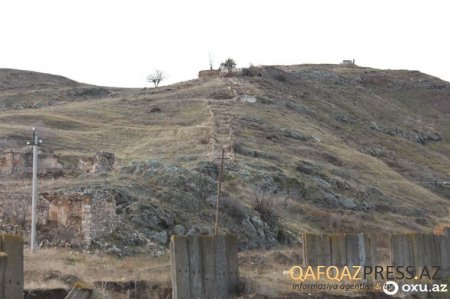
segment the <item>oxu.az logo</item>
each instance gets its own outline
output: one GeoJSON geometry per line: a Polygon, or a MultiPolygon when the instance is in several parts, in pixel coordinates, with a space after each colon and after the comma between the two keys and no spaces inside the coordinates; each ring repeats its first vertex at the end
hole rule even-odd
{"type": "Polygon", "coordinates": [[[399,289],[399,284],[394,281],[388,281],[383,284],[383,292],[388,295],[394,295],[398,293],[399,289]]]}
{"type": "Polygon", "coordinates": [[[434,284],[430,285],[426,284],[405,284],[400,287],[397,282],[393,281],[388,281],[383,284],[383,292],[388,295],[393,295],[397,294],[400,290],[406,293],[420,293],[424,292],[439,293],[448,293],[447,284],[434,284]]]}

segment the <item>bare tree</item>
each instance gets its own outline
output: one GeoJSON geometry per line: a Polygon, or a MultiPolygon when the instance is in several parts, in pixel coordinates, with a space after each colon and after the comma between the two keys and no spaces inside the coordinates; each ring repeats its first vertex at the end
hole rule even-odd
{"type": "Polygon", "coordinates": [[[154,73],[147,76],[147,81],[153,83],[155,87],[158,87],[159,83],[165,79],[165,75],[163,71],[159,70],[155,70],[155,72],[154,73]]]}

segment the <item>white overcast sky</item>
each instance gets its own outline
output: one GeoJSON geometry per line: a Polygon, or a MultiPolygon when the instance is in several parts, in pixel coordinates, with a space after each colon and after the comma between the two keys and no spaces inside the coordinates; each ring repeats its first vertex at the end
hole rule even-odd
{"type": "Polygon", "coordinates": [[[116,1],[87,0],[30,0],[0,0],[0,68],[13,68],[31,70],[62,75],[86,83],[109,86],[140,87],[148,85],[144,78],[155,69],[164,70],[168,75],[167,83],[195,78],[199,70],[208,68],[209,52],[213,55],[216,68],[226,57],[233,57],[240,66],[282,64],[323,63],[338,63],[343,59],[355,58],[358,65],[380,68],[419,70],[450,81],[450,0],[425,0],[421,1],[383,0],[257,0],[225,0],[161,1],[141,0],[116,1]]]}

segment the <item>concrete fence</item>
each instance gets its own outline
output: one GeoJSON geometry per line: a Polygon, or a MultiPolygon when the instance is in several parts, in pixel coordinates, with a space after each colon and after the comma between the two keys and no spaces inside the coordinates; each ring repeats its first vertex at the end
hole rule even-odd
{"type": "Polygon", "coordinates": [[[428,234],[422,233],[416,233],[391,235],[390,240],[390,261],[393,266],[413,266],[416,273],[421,273],[425,265],[429,271],[431,266],[438,266],[442,269],[439,273],[440,278],[450,277],[450,229],[445,229],[443,235],[428,234]]]}
{"type": "Polygon", "coordinates": [[[7,254],[3,252],[0,252],[0,299],[5,299],[5,290],[4,286],[5,282],[5,272],[7,264],[7,254]]]}
{"type": "Polygon", "coordinates": [[[216,235],[214,236],[172,236],[170,245],[171,253],[172,299],[223,299],[232,298],[239,279],[237,248],[237,238],[233,235],[216,235]]]}
{"type": "Polygon", "coordinates": [[[367,265],[371,266],[376,264],[377,260],[376,249],[376,235],[364,235],[363,233],[355,234],[326,234],[318,235],[306,233],[303,235],[304,243],[304,247],[303,254],[305,266],[336,266],[340,267],[358,265],[367,265]]]}
{"type": "Polygon", "coordinates": [[[7,234],[0,234],[0,299],[4,299],[23,298],[23,273],[24,269],[23,258],[23,241],[21,237],[7,234]]]}
{"type": "MultiPolygon", "coordinates": [[[[362,233],[356,234],[326,234],[318,235],[306,233],[303,235],[304,241],[304,247],[303,254],[305,266],[336,266],[340,267],[357,265],[366,266],[374,266],[381,261],[377,254],[377,248],[376,235],[367,235],[362,233]]],[[[434,269],[430,268],[436,265],[440,267],[438,278],[446,278],[450,277],[450,228],[446,228],[441,235],[429,233],[420,233],[394,234],[390,236],[390,265],[395,266],[413,266],[416,274],[422,273],[422,269],[426,266],[430,272],[434,269]]]]}

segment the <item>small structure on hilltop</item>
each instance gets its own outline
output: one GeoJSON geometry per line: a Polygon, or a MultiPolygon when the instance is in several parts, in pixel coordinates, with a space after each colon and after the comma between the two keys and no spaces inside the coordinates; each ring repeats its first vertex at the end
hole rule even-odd
{"type": "Polygon", "coordinates": [[[343,60],[341,63],[341,65],[355,65],[355,59],[351,59],[353,60],[343,60]]]}
{"type": "Polygon", "coordinates": [[[242,72],[242,69],[238,68],[236,68],[232,70],[230,70],[226,68],[219,68],[221,69],[213,70],[215,69],[207,70],[203,70],[199,71],[198,76],[199,79],[209,79],[227,77],[232,77],[242,72]]]}
{"type": "Polygon", "coordinates": [[[242,69],[237,69],[236,66],[236,62],[231,58],[229,58],[222,62],[219,69],[215,70],[212,68],[212,64],[210,60],[210,69],[208,70],[204,70],[200,71],[198,75],[199,79],[206,79],[215,78],[226,77],[230,77],[234,76],[239,73],[242,72],[242,69]]]}
{"type": "Polygon", "coordinates": [[[217,70],[212,69],[208,70],[203,70],[199,71],[198,76],[199,79],[203,79],[218,78],[221,76],[221,70],[217,70]]]}

